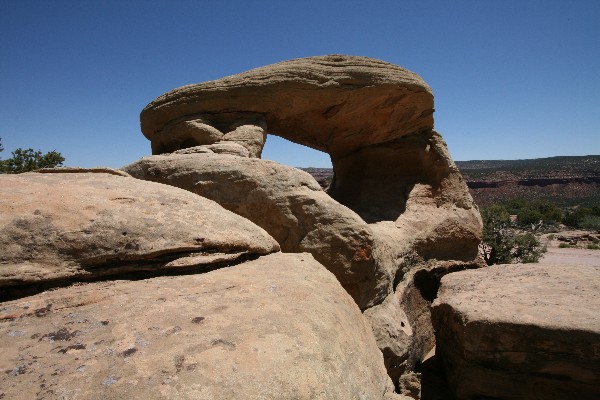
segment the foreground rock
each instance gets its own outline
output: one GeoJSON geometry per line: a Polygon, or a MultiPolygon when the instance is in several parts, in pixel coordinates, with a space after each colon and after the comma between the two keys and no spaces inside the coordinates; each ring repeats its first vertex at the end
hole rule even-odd
{"type": "Polygon", "coordinates": [[[16,301],[3,303],[0,307],[0,349],[3,355],[0,361],[0,396],[13,399],[50,398],[72,398],[87,399],[108,398],[181,399],[386,399],[401,398],[390,391],[390,382],[370,329],[357,307],[332,275],[308,254],[284,254],[278,253],[236,266],[198,275],[156,278],[139,281],[120,281],[93,283],[54,290],[16,301]]]}
{"type": "Polygon", "coordinates": [[[71,170],[61,173],[34,173],[0,176],[0,295],[6,297],[19,292],[23,286],[50,285],[71,280],[94,279],[102,276],[163,269],[173,270],[195,268],[209,268],[277,251],[280,247],[266,232],[249,221],[226,210],[214,202],[173,187],[116,175],[124,172],[71,170]]]}
{"type": "Polygon", "coordinates": [[[249,158],[215,154],[175,154],[146,157],[122,169],[135,177],[180,187],[215,201],[224,207],[250,220],[263,228],[277,240],[283,252],[309,252],[333,273],[362,309],[380,302],[389,294],[393,272],[384,269],[384,263],[378,263],[373,256],[374,239],[370,228],[356,213],[335,201],[323,191],[310,175],[302,171],[273,162],[249,158]]]}
{"type": "Polygon", "coordinates": [[[432,312],[437,341],[437,354],[443,361],[450,384],[458,399],[487,398],[516,399],[598,399],[600,395],[600,355],[598,347],[600,338],[600,268],[585,266],[568,266],[524,264],[520,265],[503,265],[451,274],[444,277],[439,295],[434,304],[432,312]]]}
{"type": "Polygon", "coordinates": [[[436,296],[441,278],[448,273],[468,269],[479,268],[478,263],[440,262],[423,262],[407,256],[403,263],[408,270],[397,285],[393,294],[387,297],[383,303],[370,308],[364,312],[372,327],[379,347],[384,354],[385,364],[389,375],[395,383],[402,383],[401,378],[403,374],[407,374],[407,379],[414,379],[414,374],[410,373],[422,362],[435,346],[435,337],[431,321],[430,305],[436,296]],[[409,266],[420,261],[420,265],[409,266]]]}

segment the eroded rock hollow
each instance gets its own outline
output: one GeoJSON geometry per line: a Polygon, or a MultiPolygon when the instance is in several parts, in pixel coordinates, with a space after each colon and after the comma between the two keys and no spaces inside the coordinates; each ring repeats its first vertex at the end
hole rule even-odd
{"type": "Polygon", "coordinates": [[[177,88],[160,96],[145,107],[141,114],[141,130],[151,143],[153,154],[123,168],[134,177],[177,186],[213,200],[227,209],[252,221],[276,239],[284,252],[308,252],[333,273],[371,321],[390,375],[397,382],[400,375],[411,369],[433,346],[434,340],[429,315],[429,307],[443,271],[478,267],[478,247],[481,237],[481,219],[465,183],[450,156],[441,135],[434,131],[433,120],[434,105],[432,90],[417,74],[393,64],[364,57],[331,55],[286,61],[216,80],[177,88]],[[314,179],[304,172],[260,159],[267,132],[327,153],[331,156],[335,176],[328,193],[323,192],[314,179]]]}

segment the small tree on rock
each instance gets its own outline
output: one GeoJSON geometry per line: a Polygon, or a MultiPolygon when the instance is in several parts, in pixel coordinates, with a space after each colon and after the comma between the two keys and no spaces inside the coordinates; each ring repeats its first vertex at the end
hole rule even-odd
{"type": "MultiPolygon", "coordinates": [[[[65,159],[59,152],[53,151],[44,154],[38,150],[36,151],[31,148],[27,149],[19,148],[12,152],[12,157],[5,160],[0,160],[0,173],[11,174],[15,174],[32,171],[43,168],[51,168],[61,166],[65,159]]],[[[0,152],[4,150],[0,142],[0,152]]]]}

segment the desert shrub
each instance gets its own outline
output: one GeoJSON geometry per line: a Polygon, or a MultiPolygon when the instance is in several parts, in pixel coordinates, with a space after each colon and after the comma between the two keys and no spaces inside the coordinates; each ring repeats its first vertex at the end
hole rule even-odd
{"type": "Polygon", "coordinates": [[[562,219],[562,212],[555,204],[546,200],[539,200],[531,201],[523,199],[512,199],[504,204],[504,206],[511,215],[516,215],[518,223],[522,226],[536,224],[541,221],[545,224],[554,224],[560,222],[562,219]]]}
{"type": "Polygon", "coordinates": [[[572,248],[573,246],[567,243],[560,243],[559,246],[559,248],[572,248]]]}
{"type": "Polygon", "coordinates": [[[513,263],[529,263],[538,262],[545,249],[534,235],[530,233],[522,233],[515,229],[511,225],[510,214],[506,206],[499,205],[495,205],[490,207],[481,209],[481,213],[484,226],[483,233],[482,253],[485,260],[488,265],[513,263]]]}
{"type": "Polygon", "coordinates": [[[584,215],[578,224],[578,227],[587,230],[600,230],[600,216],[592,215],[584,215]]]}
{"type": "MultiPolygon", "coordinates": [[[[0,160],[0,173],[14,174],[32,171],[43,168],[52,168],[57,166],[61,166],[65,159],[59,152],[53,151],[43,154],[40,150],[36,151],[30,148],[26,149],[19,148],[12,152],[12,157],[5,160],[0,160]]],[[[0,151],[4,150],[0,142],[0,144],[0,151]]]]}
{"type": "Polygon", "coordinates": [[[569,227],[578,228],[589,230],[600,230],[600,206],[594,206],[590,208],[581,207],[567,213],[565,215],[563,219],[563,223],[569,227]]]}
{"type": "Polygon", "coordinates": [[[587,247],[587,249],[596,250],[600,250],[600,246],[597,244],[589,244],[587,247]]]}

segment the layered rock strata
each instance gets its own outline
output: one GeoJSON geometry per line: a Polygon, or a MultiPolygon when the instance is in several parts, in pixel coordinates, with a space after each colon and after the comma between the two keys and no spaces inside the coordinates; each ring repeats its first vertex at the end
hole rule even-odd
{"type": "Polygon", "coordinates": [[[395,394],[370,328],[358,308],[332,275],[308,254],[285,254],[277,253],[232,267],[189,276],[158,277],[146,280],[98,282],[58,289],[33,296],[0,304],[0,396],[12,399],[52,398],[96,399],[100,398],[193,399],[403,399],[395,394]]]}
{"type": "Polygon", "coordinates": [[[443,277],[439,297],[434,301],[432,313],[437,342],[436,355],[443,361],[450,385],[458,399],[488,398],[511,399],[597,399],[600,395],[600,313],[600,267],[523,264],[519,265],[502,265],[471,271],[453,273],[443,277]]]}

